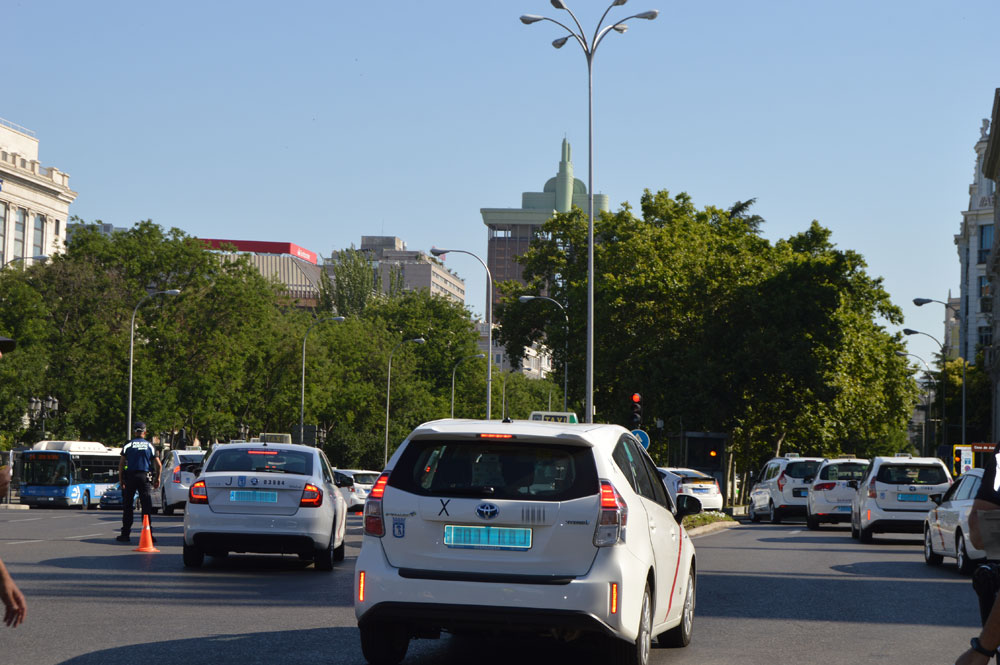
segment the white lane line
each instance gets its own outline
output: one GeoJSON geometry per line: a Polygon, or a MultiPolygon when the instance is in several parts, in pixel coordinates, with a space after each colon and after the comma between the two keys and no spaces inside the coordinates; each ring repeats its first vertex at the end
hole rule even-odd
{"type": "Polygon", "coordinates": [[[64,539],[78,539],[92,537],[101,536],[105,534],[103,533],[97,533],[95,534],[90,534],[75,536],[69,536],[64,539]]]}
{"type": "Polygon", "coordinates": [[[28,540],[24,541],[15,541],[9,542],[6,544],[12,545],[29,543],[44,542],[41,540],[28,540]]]}
{"type": "Polygon", "coordinates": [[[10,523],[19,522],[33,521],[37,520],[41,520],[43,518],[37,517],[35,518],[28,518],[15,520],[11,520],[10,523]]]}
{"type": "Polygon", "coordinates": [[[74,517],[69,515],[65,515],[63,516],[52,516],[48,518],[51,519],[63,519],[71,517],[74,517]]]}

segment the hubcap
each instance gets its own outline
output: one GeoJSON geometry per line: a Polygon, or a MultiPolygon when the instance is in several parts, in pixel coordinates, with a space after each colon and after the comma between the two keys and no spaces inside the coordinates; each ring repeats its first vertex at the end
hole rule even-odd
{"type": "Polygon", "coordinates": [[[956,547],[956,552],[957,564],[959,568],[964,568],[965,563],[966,553],[962,536],[959,536],[957,540],[956,547]]]}
{"type": "Polygon", "coordinates": [[[687,588],[683,611],[683,629],[685,634],[690,634],[692,629],[694,612],[694,582],[692,578],[689,578],[687,588]]]}
{"type": "Polygon", "coordinates": [[[929,559],[933,554],[930,530],[926,531],[925,530],[924,548],[925,558],[929,559]]]}
{"type": "Polygon", "coordinates": [[[642,607],[642,613],[639,634],[640,662],[644,664],[648,663],[651,644],[650,629],[651,631],[651,614],[648,590],[644,595],[642,607]]]}

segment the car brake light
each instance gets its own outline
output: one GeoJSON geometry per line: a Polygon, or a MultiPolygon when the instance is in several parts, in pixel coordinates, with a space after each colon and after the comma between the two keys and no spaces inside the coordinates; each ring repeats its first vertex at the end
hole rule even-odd
{"type": "Polygon", "coordinates": [[[783,491],[784,486],[787,482],[787,480],[784,472],[782,472],[776,481],[777,485],[779,491],[783,491]]]}
{"type": "Polygon", "coordinates": [[[190,486],[188,503],[193,504],[208,504],[207,488],[204,480],[199,480],[190,486]]]}
{"type": "Polygon", "coordinates": [[[870,482],[868,490],[868,498],[876,498],[877,494],[876,489],[876,481],[874,477],[870,482]]]}
{"type": "Polygon", "coordinates": [[[314,485],[306,483],[300,502],[300,507],[318,507],[322,505],[323,497],[323,491],[314,485]]]}
{"type": "Polygon", "coordinates": [[[384,493],[389,477],[390,471],[384,471],[379,477],[370,492],[364,508],[364,534],[382,538],[385,534],[385,530],[382,507],[382,501],[384,493]]]}
{"type": "Polygon", "coordinates": [[[513,439],[514,435],[510,434],[492,433],[480,433],[478,438],[489,439],[513,439]]]}
{"type": "Polygon", "coordinates": [[[836,482],[825,482],[816,484],[812,487],[812,491],[822,491],[833,490],[836,486],[836,482]]]}
{"type": "Polygon", "coordinates": [[[174,468],[173,473],[173,477],[172,482],[176,484],[181,484],[181,469],[179,466],[174,468]]]}
{"type": "Polygon", "coordinates": [[[620,541],[623,530],[627,523],[628,509],[624,500],[610,481],[601,480],[600,509],[593,541],[595,546],[600,547],[614,545],[620,541]]]}

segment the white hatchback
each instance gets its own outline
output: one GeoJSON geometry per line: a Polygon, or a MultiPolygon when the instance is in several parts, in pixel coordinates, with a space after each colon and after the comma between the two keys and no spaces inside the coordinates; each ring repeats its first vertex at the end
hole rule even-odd
{"type": "Polygon", "coordinates": [[[971,469],[963,474],[942,497],[930,496],[938,504],[927,513],[924,526],[924,561],[930,565],[940,564],[945,556],[954,558],[959,571],[964,574],[971,574],[977,562],[986,558],[986,552],[975,548],[970,541],[968,518],[976,495],[980,487],[984,473],[983,469],[971,469]]]}
{"type": "Polygon", "coordinates": [[[821,463],[808,493],[806,519],[808,528],[814,530],[819,528],[820,523],[838,523],[850,521],[852,500],[856,491],[849,482],[858,482],[863,478],[869,464],[868,460],[850,457],[828,459],[821,463]]]}
{"type": "Polygon", "coordinates": [[[861,482],[850,481],[857,487],[852,503],[851,520],[851,536],[865,543],[871,542],[875,533],[891,532],[902,533],[922,533],[926,514],[930,507],[932,495],[943,495],[949,488],[952,482],[950,474],[945,465],[940,459],[931,457],[914,457],[904,454],[898,454],[894,457],[875,457],[861,482]]]}
{"type": "Polygon", "coordinates": [[[205,454],[205,450],[170,450],[165,453],[162,462],[160,481],[160,497],[163,514],[171,515],[175,509],[184,508],[187,500],[190,486],[198,476],[205,454]]]}
{"type": "Polygon", "coordinates": [[[334,562],[343,560],[345,553],[346,505],[335,483],[332,468],[321,450],[304,445],[251,442],[217,446],[210,455],[198,480],[191,485],[184,520],[183,562],[188,567],[200,567],[205,555],[222,557],[232,552],[297,554],[300,558],[313,560],[316,570],[332,570],[334,562]]]}
{"type": "Polygon", "coordinates": [[[334,469],[334,473],[343,496],[347,504],[348,510],[363,510],[364,502],[381,472],[377,471],[350,469],[334,469]]]}
{"type": "Polygon", "coordinates": [[[691,640],[695,602],[695,549],[679,520],[701,508],[696,498],[681,495],[673,505],[651,459],[631,433],[618,425],[446,420],[428,422],[416,428],[399,447],[374,487],[365,506],[363,546],[355,567],[355,606],[364,657],[377,665],[399,663],[413,638],[501,629],[571,639],[590,632],[604,636],[617,662],[646,665],[654,637],[661,644],[684,646],[691,640]]]}
{"type": "Polygon", "coordinates": [[[722,511],[723,505],[723,498],[717,480],[711,476],[695,469],[676,467],[664,467],[660,470],[669,472],[678,478],[674,491],[674,495],[687,494],[695,497],[700,501],[704,510],[722,511]]]}

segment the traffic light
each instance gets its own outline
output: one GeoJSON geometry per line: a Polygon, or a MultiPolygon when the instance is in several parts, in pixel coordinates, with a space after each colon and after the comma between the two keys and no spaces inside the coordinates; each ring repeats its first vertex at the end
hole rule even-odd
{"type": "Polygon", "coordinates": [[[629,429],[636,429],[640,428],[642,420],[642,396],[638,393],[633,393],[630,398],[631,402],[631,413],[629,417],[629,429]]]}

